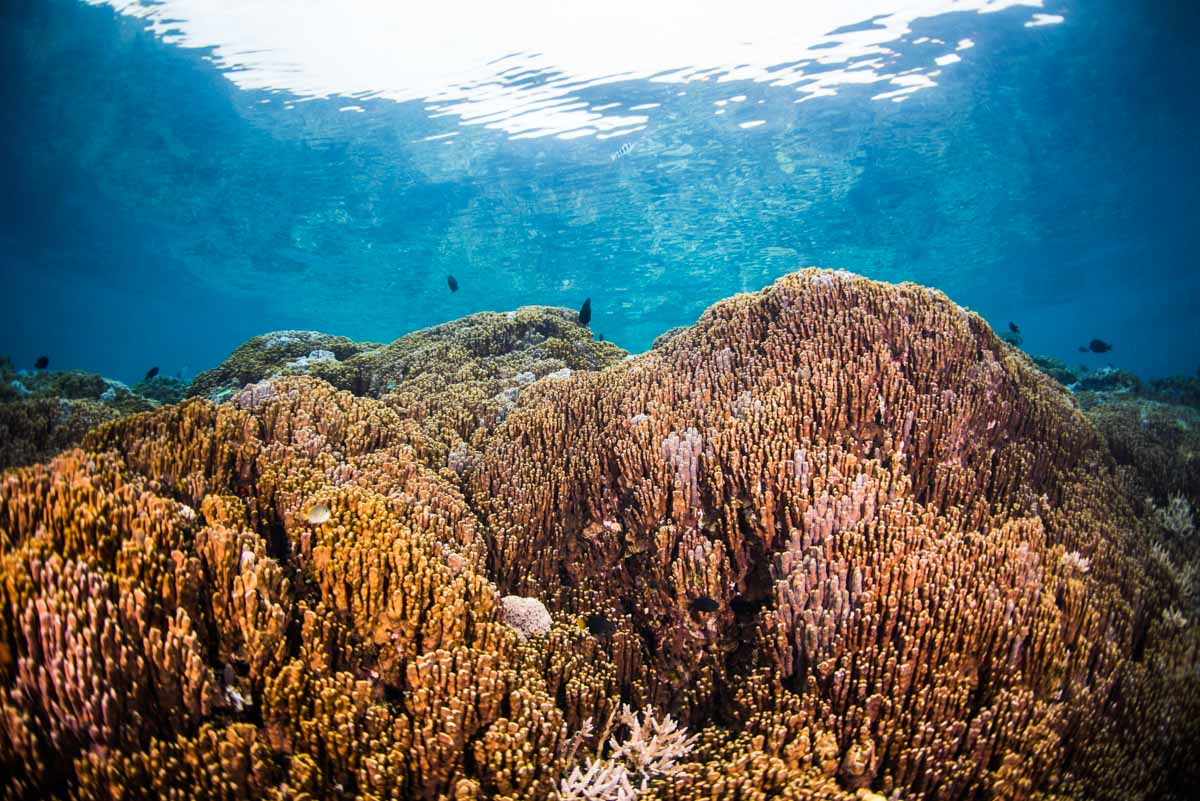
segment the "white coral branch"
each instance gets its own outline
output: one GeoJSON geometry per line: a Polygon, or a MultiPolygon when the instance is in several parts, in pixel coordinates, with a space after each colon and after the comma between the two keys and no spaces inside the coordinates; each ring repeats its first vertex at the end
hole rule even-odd
{"type": "MultiPolygon", "coordinates": [[[[697,738],[667,715],[660,721],[651,711],[640,717],[624,704],[618,721],[630,731],[624,739],[613,736],[608,740],[609,756],[603,759],[590,759],[583,770],[579,765],[560,783],[559,794],[561,801],[634,801],[651,781],[676,769],[676,763],[690,752],[697,738]],[[631,780],[639,782],[635,790],[631,780]]],[[[584,726],[591,733],[590,719],[584,726]]],[[[605,729],[611,729],[611,717],[605,729]]],[[[578,745],[572,744],[571,754],[578,745]]]]}
{"type": "Polygon", "coordinates": [[[585,770],[581,770],[580,766],[576,766],[569,775],[561,781],[559,794],[562,801],[633,801],[638,796],[629,781],[628,771],[624,765],[605,759],[588,760],[585,770]]]}
{"type": "Polygon", "coordinates": [[[630,729],[630,733],[624,741],[618,741],[615,736],[609,741],[612,759],[623,762],[635,776],[639,777],[642,790],[654,778],[671,772],[676,762],[690,753],[697,736],[689,736],[686,729],[682,727],[668,715],[660,721],[650,711],[641,719],[626,705],[622,708],[621,723],[630,729]]]}
{"type": "Polygon", "coordinates": [[[1181,537],[1185,537],[1191,534],[1194,529],[1192,510],[1189,501],[1183,495],[1174,495],[1169,498],[1166,507],[1155,507],[1155,514],[1157,521],[1161,527],[1181,537]]]}

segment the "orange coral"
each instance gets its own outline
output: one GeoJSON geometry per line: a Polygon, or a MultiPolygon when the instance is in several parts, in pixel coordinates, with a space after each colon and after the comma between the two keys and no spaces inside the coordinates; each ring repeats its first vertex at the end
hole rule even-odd
{"type": "MultiPolygon", "coordinates": [[[[471,482],[494,539],[488,563],[504,592],[554,591],[565,601],[584,585],[609,598],[627,598],[634,629],[656,640],[648,655],[652,702],[677,708],[692,720],[707,716],[737,681],[728,671],[739,664],[767,666],[805,699],[800,716],[830,755],[813,763],[835,772],[846,786],[956,796],[1002,787],[1018,797],[1063,781],[1062,766],[1072,754],[1075,772],[1112,787],[1118,778],[1078,757],[1088,749],[1084,721],[1106,719],[1116,688],[1129,697],[1160,697],[1165,688],[1140,686],[1134,676],[1147,618],[1161,602],[1150,588],[1143,554],[1122,528],[1132,526],[1097,438],[1066,393],[996,339],[979,320],[939,295],[913,286],[889,287],[844,274],[813,271],[783,279],[761,295],[740,297],[711,308],[694,328],[625,367],[538,387],[539,397],[511,414],[491,441],[471,482]],[[1104,562],[1099,571],[1077,576],[1058,557],[1068,549],[1104,562]],[[698,593],[718,601],[711,616],[687,608],[698,593]],[[1056,510],[1081,505],[1077,517],[1056,510]]],[[[1127,767],[1120,785],[1151,781],[1152,769],[1131,778],[1127,767]]]]}
{"type": "Polygon", "coordinates": [[[310,377],[281,377],[243,388],[221,406],[199,399],[104,425],[54,462],[7,473],[0,482],[0,682],[0,770],[24,769],[4,796],[496,799],[547,798],[634,726],[618,710],[679,717],[692,732],[668,769],[644,771],[643,799],[1170,797],[1199,762],[1200,626],[1179,565],[1170,572],[1122,488],[1104,444],[1065,392],[945,296],[910,285],[886,286],[842,273],[807,271],[711,308],[698,323],[643,356],[623,362],[545,309],[473,318],[448,334],[437,330],[347,359],[361,373],[398,381],[382,401],[353,395],[310,377]],[[523,639],[503,622],[501,595],[536,597],[553,616],[523,639]]]}

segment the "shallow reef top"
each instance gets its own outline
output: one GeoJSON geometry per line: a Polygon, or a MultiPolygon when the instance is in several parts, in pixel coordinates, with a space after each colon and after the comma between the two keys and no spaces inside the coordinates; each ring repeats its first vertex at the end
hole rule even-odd
{"type": "Polygon", "coordinates": [[[1200,761],[1200,630],[1191,506],[1200,502],[1192,433],[1175,406],[1124,401],[1089,419],[1069,391],[944,295],[913,285],[886,285],[841,272],[807,270],[720,303],[639,357],[594,339],[569,311],[540,307],[470,317],[376,346],[304,331],[257,336],[191,385],[192,398],[103,423],[53,460],[7,471],[0,482],[0,684],[0,769],[8,798],[716,799],[1140,799],[1189,797],[1200,761]]]}

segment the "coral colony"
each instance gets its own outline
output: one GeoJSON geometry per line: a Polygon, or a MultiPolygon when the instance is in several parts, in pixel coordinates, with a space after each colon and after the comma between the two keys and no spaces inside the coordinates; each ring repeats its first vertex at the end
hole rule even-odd
{"type": "MultiPolygon", "coordinates": [[[[1089,419],[1069,391],[940,292],[810,269],[717,305],[640,357],[593,338],[583,312],[538,307],[469,317],[377,346],[306,331],[258,336],[190,385],[191,399],[113,409],[49,442],[51,424],[12,429],[0,491],[0,777],[0,792],[9,799],[498,799],[737,801],[744,799],[1147,799],[1189,796],[1200,764],[1200,647],[1193,510],[1200,493],[1196,428],[1174,426],[1178,407],[1124,397],[1089,419]]],[[[14,420],[36,399],[7,398],[14,420]]]]}

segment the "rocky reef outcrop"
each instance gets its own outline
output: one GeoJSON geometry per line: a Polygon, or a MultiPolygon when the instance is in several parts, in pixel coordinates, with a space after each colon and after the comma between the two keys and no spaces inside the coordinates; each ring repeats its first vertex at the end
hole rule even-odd
{"type": "Polygon", "coordinates": [[[99,424],[130,414],[155,408],[163,402],[171,402],[182,397],[181,382],[160,377],[145,381],[132,389],[122,383],[96,374],[77,371],[53,371],[17,372],[7,358],[0,358],[0,469],[42,461],[78,444],[85,433],[99,424]]]}
{"type": "Polygon", "coordinates": [[[320,378],[337,388],[379,398],[404,382],[436,373],[446,377],[466,366],[496,376],[529,372],[538,377],[554,370],[598,369],[627,354],[612,343],[595,342],[589,329],[578,324],[576,312],[557,307],[527,306],[508,313],[483,312],[408,334],[389,344],[364,343],[314,331],[279,331],[254,337],[235,350],[221,365],[195,377],[188,394],[221,402],[248,384],[279,376],[308,375],[320,378]]]}
{"type": "Polygon", "coordinates": [[[0,481],[0,770],[5,798],[677,799],[1140,799],[1189,797],[1200,761],[1200,611],[1186,581],[1198,551],[1133,500],[1129,476],[1068,392],[971,315],[935,291],[811,269],[711,307],[696,325],[634,359],[546,309],[479,317],[336,359],[354,369],[334,381],[283,373],[239,389],[219,404],[203,397],[103,424],[55,460],[7,472],[0,481]],[[508,596],[536,600],[551,617],[514,630],[508,596]]]}

